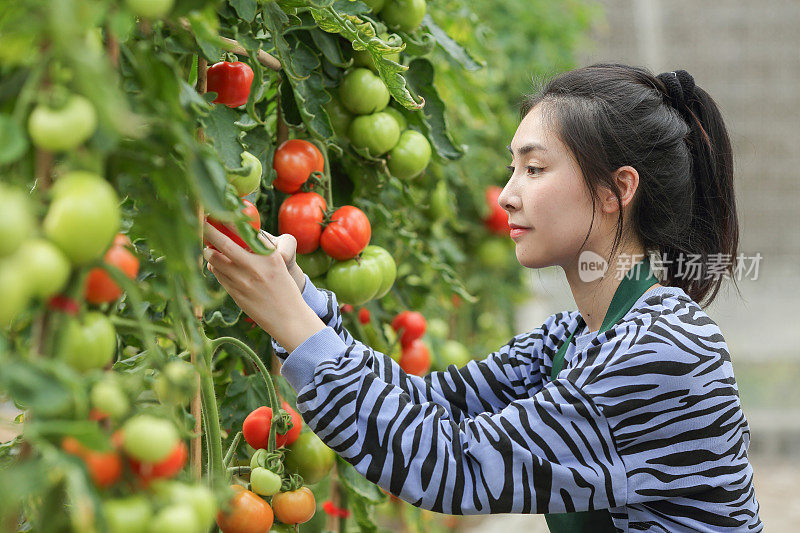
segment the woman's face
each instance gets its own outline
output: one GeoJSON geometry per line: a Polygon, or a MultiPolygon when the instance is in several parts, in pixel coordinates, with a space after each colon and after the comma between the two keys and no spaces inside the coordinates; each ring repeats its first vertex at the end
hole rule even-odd
{"type": "MultiPolygon", "coordinates": [[[[519,125],[509,147],[512,154],[510,167],[514,167],[510,177],[498,199],[500,206],[508,212],[512,238],[516,244],[516,255],[519,263],[526,267],[535,268],[557,265],[567,268],[577,262],[579,253],[592,223],[592,199],[583,180],[581,171],[572,154],[543,121],[541,103],[526,114],[519,125]],[[514,225],[529,228],[516,235],[513,229],[514,225]]],[[[594,250],[591,235],[584,249],[594,250]]],[[[596,218],[600,217],[599,209],[596,218]]]]}

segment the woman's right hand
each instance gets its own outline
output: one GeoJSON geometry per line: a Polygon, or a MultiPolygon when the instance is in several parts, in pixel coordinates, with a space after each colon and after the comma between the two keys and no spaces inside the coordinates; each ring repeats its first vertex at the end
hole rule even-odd
{"type": "Polygon", "coordinates": [[[296,254],[297,242],[294,236],[290,234],[283,234],[276,237],[261,229],[258,236],[262,243],[269,248],[276,248],[283,258],[285,262],[287,269],[297,285],[302,294],[305,284],[305,275],[296,262],[296,254]]]}

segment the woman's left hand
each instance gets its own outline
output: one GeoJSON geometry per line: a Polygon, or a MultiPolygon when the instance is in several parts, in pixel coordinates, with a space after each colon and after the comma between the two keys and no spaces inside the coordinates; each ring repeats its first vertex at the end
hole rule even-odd
{"type": "Polygon", "coordinates": [[[254,254],[245,250],[215,228],[206,222],[204,226],[204,236],[206,241],[217,249],[205,248],[203,254],[209,269],[228,293],[245,313],[289,352],[310,336],[324,328],[324,324],[302,298],[298,285],[288,270],[284,257],[292,257],[296,249],[296,241],[293,236],[287,234],[276,237],[274,246],[267,238],[259,237],[265,246],[278,252],[267,255],[254,254]]]}

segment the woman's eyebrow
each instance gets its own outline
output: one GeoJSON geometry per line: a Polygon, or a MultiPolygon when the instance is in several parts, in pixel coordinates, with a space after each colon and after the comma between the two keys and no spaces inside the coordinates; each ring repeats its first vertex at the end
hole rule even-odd
{"type": "MultiPolygon", "coordinates": [[[[544,146],[538,143],[528,143],[521,147],[518,152],[518,155],[523,156],[531,152],[536,151],[546,152],[548,150],[544,146]]],[[[514,153],[510,145],[508,145],[507,148],[513,157],[514,153]]]]}

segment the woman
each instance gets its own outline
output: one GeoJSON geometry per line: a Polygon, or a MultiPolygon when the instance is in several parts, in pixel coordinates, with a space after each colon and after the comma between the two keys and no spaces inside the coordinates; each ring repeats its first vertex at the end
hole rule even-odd
{"type": "MultiPolygon", "coordinates": [[[[357,341],[343,328],[334,293],[316,289],[294,262],[295,241],[285,234],[276,240],[278,255],[251,255],[206,224],[207,238],[222,252],[204,251],[210,269],[246,313],[274,338],[283,374],[298,392],[297,406],[308,426],[369,480],[418,507],[451,514],[545,513],[551,531],[762,531],[748,458],[749,428],[741,407],[727,347],[719,330],[698,304],[711,302],[722,285],[719,257],[736,258],[738,235],[730,142],[720,113],[710,96],[683,70],[654,76],[645,69],[613,64],[599,64],[561,74],[523,104],[520,124],[511,143],[511,175],[497,202],[508,212],[518,261],[529,269],[557,265],[563,268],[579,310],[552,315],[540,328],[518,335],[485,359],[420,377],[405,374],[392,359],[357,341]],[[650,265],[644,254],[658,255],[660,265],[650,265]],[[591,269],[608,263],[604,276],[591,269]]],[[[731,274],[735,265],[729,262],[721,273],[731,274]]]]}

